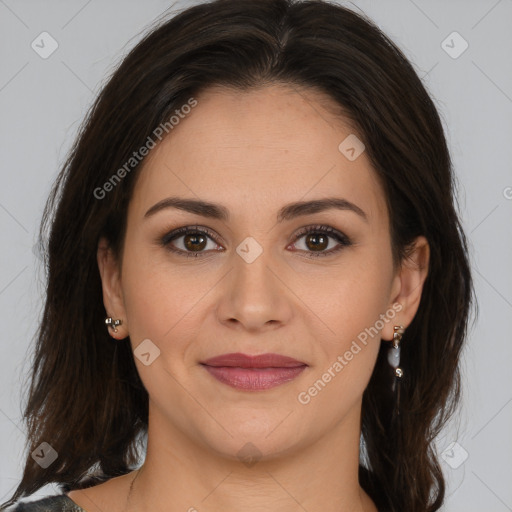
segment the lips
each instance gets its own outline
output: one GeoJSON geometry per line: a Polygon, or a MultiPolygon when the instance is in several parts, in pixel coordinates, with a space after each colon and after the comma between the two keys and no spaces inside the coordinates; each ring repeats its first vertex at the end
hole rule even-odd
{"type": "Polygon", "coordinates": [[[296,378],[309,366],[305,363],[286,356],[270,353],[254,356],[238,353],[231,353],[211,358],[201,363],[211,376],[230,387],[243,391],[263,391],[279,386],[296,378]]]}
{"type": "Polygon", "coordinates": [[[303,366],[307,366],[305,363],[289,357],[278,354],[270,353],[252,356],[241,353],[231,353],[213,357],[200,363],[212,367],[228,367],[251,368],[291,368],[303,366]]]}

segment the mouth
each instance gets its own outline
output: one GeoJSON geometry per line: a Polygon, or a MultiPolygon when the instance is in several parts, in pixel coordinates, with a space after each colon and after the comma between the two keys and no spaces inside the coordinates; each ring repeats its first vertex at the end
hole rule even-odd
{"type": "Polygon", "coordinates": [[[211,358],[200,363],[215,379],[234,388],[249,391],[266,390],[283,384],[294,379],[309,366],[305,363],[289,357],[276,354],[265,354],[254,356],[238,353],[232,353],[211,358]]]}

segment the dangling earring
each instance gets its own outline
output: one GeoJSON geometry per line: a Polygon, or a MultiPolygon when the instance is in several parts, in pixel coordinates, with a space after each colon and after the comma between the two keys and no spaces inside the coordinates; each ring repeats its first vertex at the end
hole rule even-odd
{"type": "Polygon", "coordinates": [[[388,361],[391,367],[395,368],[392,388],[392,392],[396,393],[395,402],[395,416],[399,415],[400,389],[400,383],[404,373],[400,366],[400,343],[405,330],[405,328],[402,325],[394,326],[394,331],[392,343],[394,343],[388,352],[388,361]]]}
{"type": "Polygon", "coordinates": [[[115,333],[119,332],[118,331],[117,326],[121,325],[122,324],[122,320],[118,319],[113,320],[112,317],[108,317],[106,318],[105,319],[105,323],[108,327],[112,328],[115,333]]]}
{"type": "Polygon", "coordinates": [[[393,346],[389,349],[388,356],[388,361],[391,366],[395,369],[395,376],[399,378],[403,377],[403,370],[399,367],[400,361],[400,342],[405,331],[404,327],[401,325],[397,326],[394,326],[393,342],[393,346]]]}

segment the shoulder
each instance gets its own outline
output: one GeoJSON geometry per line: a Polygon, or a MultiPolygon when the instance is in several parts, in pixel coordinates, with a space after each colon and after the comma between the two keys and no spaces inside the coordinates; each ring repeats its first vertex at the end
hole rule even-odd
{"type": "Polygon", "coordinates": [[[49,496],[31,501],[19,502],[4,510],[6,512],[86,512],[82,508],[75,503],[65,494],[62,494],[54,496],[49,496]]]}

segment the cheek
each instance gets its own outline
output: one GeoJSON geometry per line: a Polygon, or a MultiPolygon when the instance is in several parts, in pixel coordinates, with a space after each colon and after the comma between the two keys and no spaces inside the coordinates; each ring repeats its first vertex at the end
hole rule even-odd
{"type": "Polygon", "coordinates": [[[208,293],[214,289],[219,280],[219,273],[213,270],[209,271],[198,269],[199,265],[185,265],[170,261],[165,255],[160,254],[156,256],[149,251],[135,250],[126,251],[126,257],[123,263],[123,291],[126,313],[129,323],[130,338],[134,349],[145,339],[150,339],[161,351],[161,356],[178,372],[178,362],[185,360],[191,341],[199,336],[205,306],[208,302],[208,293]]]}
{"type": "Polygon", "coordinates": [[[193,296],[197,300],[196,292],[179,278],[177,274],[173,276],[169,271],[169,267],[164,268],[162,263],[156,261],[148,252],[144,253],[136,250],[126,250],[126,257],[123,263],[123,292],[127,318],[129,319],[129,326],[130,336],[134,345],[146,338],[153,340],[159,347],[165,337],[180,327],[179,320],[185,317],[193,296]]]}
{"type": "Polygon", "coordinates": [[[327,336],[321,336],[317,343],[320,364],[315,370],[315,377],[323,382],[328,380],[330,392],[324,394],[327,395],[340,393],[349,400],[354,399],[363,392],[370,378],[377,356],[380,345],[380,332],[384,324],[393,321],[395,310],[388,311],[392,273],[392,260],[373,250],[355,252],[344,260],[344,265],[331,275],[328,286],[310,296],[312,308],[329,328],[327,336]]]}
{"type": "Polygon", "coordinates": [[[380,345],[381,317],[386,311],[387,302],[383,293],[386,288],[386,283],[377,279],[378,275],[370,272],[363,277],[346,279],[336,287],[336,291],[329,294],[330,302],[325,304],[322,317],[325,322],[335,332],[317,339],[317,364],[312,369],[311,375],[297,397],[299,403],[304,406],[304,412],[314,417],[322,425],[330,424],[334,426],[353,407],[357,405],[371,377],[376,361],[380,345]]]}
{"type": "Polygon", "coordinates": [[[358,248],[346,253],[337,265],[310,273],[302,271],[298,282],[301,295],[309,306],[328,329],[324,329],[331,341],[336,341],[341,346],[356,337],[361,331],[374,325],[389,304],[393,268],[391,258],[368,247],[358,248]]]}

